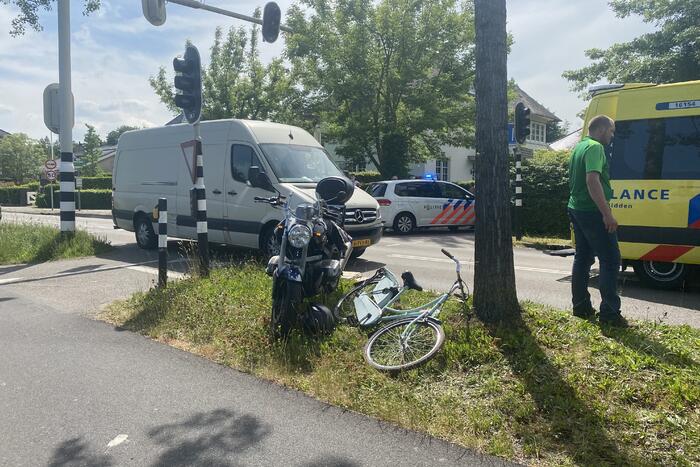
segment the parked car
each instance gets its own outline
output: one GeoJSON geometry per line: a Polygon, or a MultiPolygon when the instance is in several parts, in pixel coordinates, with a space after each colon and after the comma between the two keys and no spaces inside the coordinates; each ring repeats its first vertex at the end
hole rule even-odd
{"type": "Polygon", "coordinates": [[[473,194],[455,184],[443,181],[419,180],[392,180],[373,183],[367,190],[377,201],[380,206],[381,217],[385,219],[386,226],[391,226],[396,233],[403,234],[408,234],[416,228],[431,227],[447,227],[451,230],[456,230],[462,227],[473,227],[475,223],[475,198],[473,194]]]}
{"type": "MultiPolygon", "coordinates": [[[[279,254],[279,244],[274,230],[286,213],[280,208],[255,202],[255,197],[265,197],[279,193],[313,202],[317,183],[328,176],[342,176],[342,172],[333,164],[324,148],[307,132],[301,128],[269,122],[227,119],[201,122],[209,238],[210,242],[259,249],[269,256],[279,254]],[[251,173],[265,173],[271,186],[262,187],[250,182],[251,173]]],[[[113,182],[113,219],[116,227],[135,232],[138,245],[143,248],[155,248],[157,244],[156,227],[150,214],[160,196],[168,199],[168,235],[174,238],[197,239],[197,231],[192,206],[196,206],[189,190],[193,187],[195,170],[192,147],[193,130],[190,125],[181,124],[125,132],[119,139],[115,160],[113,182]]],[[[343,227],[352,237],[353,256],[357,257],[367,248],[381,240],[384,222],[378,217],[378,202],[362,190],[356,190],[345,205],[345,221],[343,227]]]]}

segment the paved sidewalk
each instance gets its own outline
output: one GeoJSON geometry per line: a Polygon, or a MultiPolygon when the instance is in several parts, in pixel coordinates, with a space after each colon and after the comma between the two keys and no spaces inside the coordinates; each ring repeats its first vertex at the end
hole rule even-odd
{"type": "MultiPolygon", "coordinates": [[[[57,207],[52,210],[49,208],[39,208],[32,206],[2,206],[3,213],[20,213],[38,215],[53,215],[58,216],[61,212],[57,207]]],[[[112,214],[111,210],[84,210],[76,211],[76,217],[106,218],[110,219],[112,218],[112,214]]]]}

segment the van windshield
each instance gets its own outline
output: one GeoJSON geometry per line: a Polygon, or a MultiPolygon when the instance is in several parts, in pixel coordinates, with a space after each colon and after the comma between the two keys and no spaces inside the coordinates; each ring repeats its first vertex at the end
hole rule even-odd
{"type": "Polygon", "coordinates": [[[330,159],[324,149],[316,147],[284,144],[261,144],[260,146],[276,177],[281,183],[302,183],[317,182],[329,176],[342,176],[342,172],[338,168],[330,159]]]}

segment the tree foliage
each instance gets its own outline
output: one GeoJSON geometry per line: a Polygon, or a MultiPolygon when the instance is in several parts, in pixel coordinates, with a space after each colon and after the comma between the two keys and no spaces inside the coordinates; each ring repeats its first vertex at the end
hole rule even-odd
{"type": "Polygon", "coordinates": [[[700,2],[696,0],[613,0],[608,3],[617,16],[623,18],[633,15],[641,16],[646,23],[651,23],[659,27],[656,31],[642,35],[629,42],[615,44],[605,50],[595,48],[587,50],[585,55],[594,62],[584,68],[564,72],[563,76],[572,82],[574,90],[583,91],[590,85],[604,79],[610,82],[637,82],[666,83],[700,79],[700,2]]]}
{"type": "Polygon", "coordinates": [[[342,144],[337,153],[352,163],[363,163],[369,159],[387,176],[398,175],[390,170],[402,170],[395,163],[396,145],[402,150],[403,166],[410,161],[441,156],[440,145],[445,143],[466,146],[473,138],[473,99],[470,94],[474,77],[473,46],[474,42],[473,9],[469,0],[461,6],[454,0],[427,0],[419,2],[408,2],[404,0],[300,0],[288,10],[287,24],[296,32],[287,38],[285,52],[307,96],[306,108],[323,122],[324,135],[342,144]]]}
{"type": "Polygon", "coordinates": [[[84,138],[84,153],[77,164],[79,171],[82,176],[97,176],[104,172],[97,164],[101,154],[102,141],[95,129],[93,125],[85,124],[88,130],[84,138]]]}
{"type": "MultiPolygon", "coordinates": [[[[283,123],[300,124],[301,116],[298,103],[299,93],[295,88],[293,79],[280,58],[274,59],[267,65],[263,65],[259,57],[258,26],[254,24],[247,33],[245,28],[230,28],[225,37],[221,28],[216,29],[215,40],[210,53],[210,65],[203,71],[202,78],[203,94],[202,119],[207,120],[227,118],[237,118],[259,120],[272,120],[283,123]]],[[[174,102],[175,91],[172,80],[165,68],[161,67],[157,75],[150,78],[150,84],[163,103],[174,113],[180,113],[174,102]]]]}
{"type": "Polygon", "coordinates": [[[0,141],[0,178],[13,180],[16,184],[21,184],[34,179],[39,175],[44,158],[43,150],[40,144],[23,133],[16,133],[3,137],[0,141]]]}
{"type": "Polygon", "coordinates": [[[105,142],[106,145],[113,146],[117,145],[119,137],[125,132],[138,129],[138,127],[126,125],[122,125],[117,128],[109,132],[106,137],[105,142]]]}
{"type": "MultiPolygon", "coordinates": [[[[14,6],[19,9],[19,15],[12,20],[11,25],[10,35],[15,36],[19,36],[23,35],[28,27],[36,31],[41,31],[43,28],[39,22],[39,12],[42,10],[50,11],[56,0],[0,0],[0,4],[14,6]]],[[[84,8],[83,13],[86,15],[99,9],[100,5],[100,0],[83,0],[84,8]]]]}

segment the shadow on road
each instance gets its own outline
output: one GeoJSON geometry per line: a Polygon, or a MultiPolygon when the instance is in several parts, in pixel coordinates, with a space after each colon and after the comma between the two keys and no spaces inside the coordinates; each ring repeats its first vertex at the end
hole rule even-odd
{"type": "MultiPolygon", "coordinates": [[[[489,331],[500,351],[507,360],[514,374],[519,378],[527,392],[531,394],[540,414],[546,418],[549,426],[548,441],[568,453],[576,464],[595,465],[645,465],[642,459],[634,457],[620,449],[619,445],[608,433],[605,420],[597,414],[578,397],[575,390],[564,378],[558,369],[549,359],[524,321],[519,321],[505,326],[490,326],[489,331]]],[[[533,437],[536,433],[528,433],[528,425],[522,425],[521,438],[533,437]]]]}
{"type": "Polygon", "coordinates": [[[62,442],[54,451],[51,459],[48,465],[51,467],[86,466],[97,467],[108,467],[114,465],[111,457],[105,454],[97,452],[89,447],[89,445],[80,437],[76,437],[62,442]]]}
{"type": "Polygon", "coordinates": [[[0,297],[0,302],[4,302],[9,301],[16,299],[16,297],[0,297]]]}
{"type": "Polygon", "coordinates": [[[219,409],[209,412],[198,413],[181,422],[157,426],[149,431],[148,436],[164,450],[154,465],[181,466],[204,465],[218,466],[223,465],[235,465],[235,456],[258,444],[272,432],[272,427],[250,414],[239,414],[227,409],[219,409]]]}
{"type": "Polygon", "coordinates": [[[333,455],[328,455],[330,456],[321,457],[308,463],[302,464],[302,467],[356,467],[361,464],[333,455]]]}

